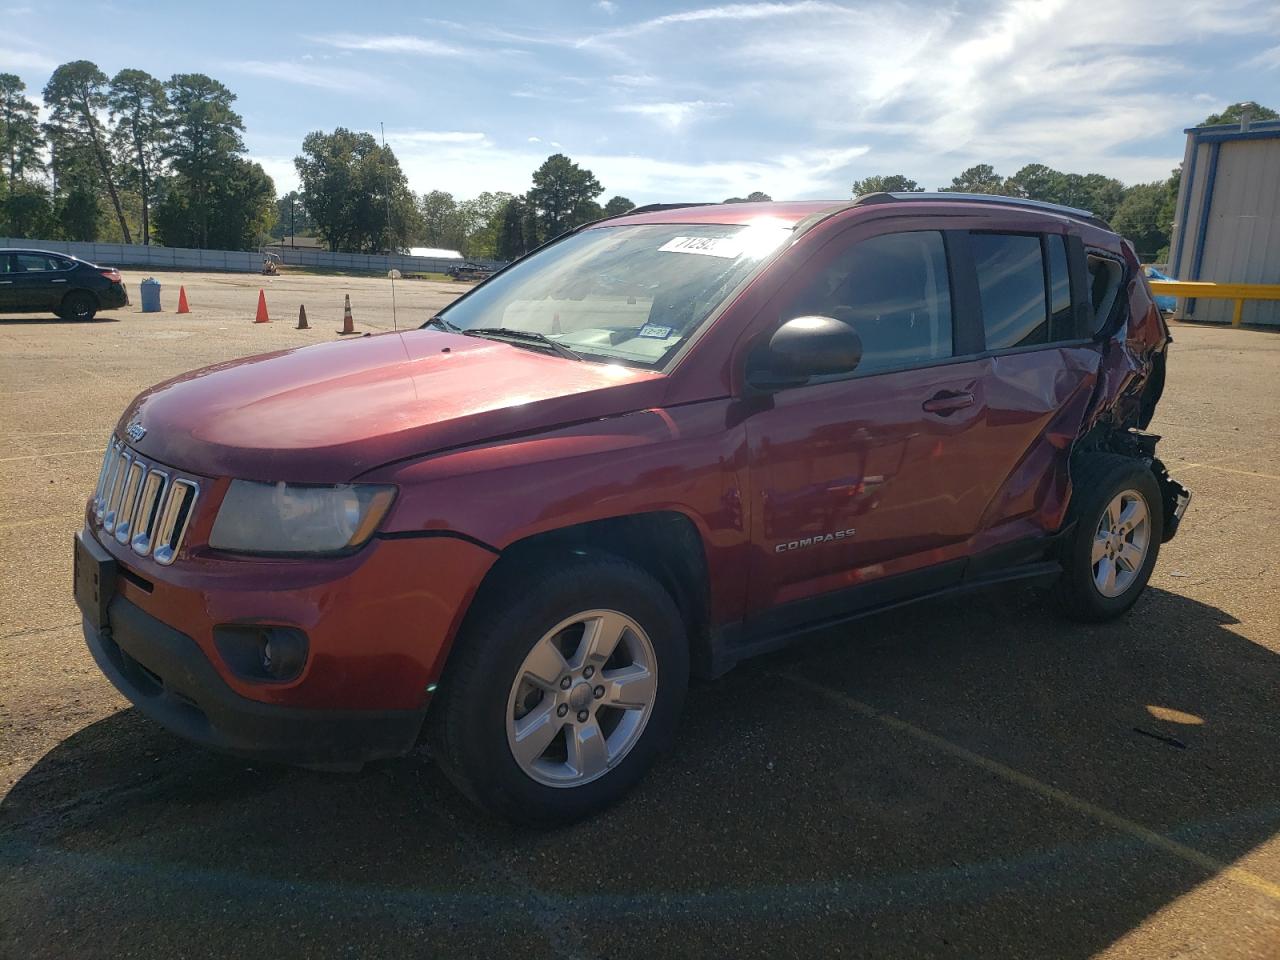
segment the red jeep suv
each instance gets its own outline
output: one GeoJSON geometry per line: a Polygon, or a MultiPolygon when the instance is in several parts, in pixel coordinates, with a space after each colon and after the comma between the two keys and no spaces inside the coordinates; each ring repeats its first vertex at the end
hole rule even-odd
{"type": "Polygon", "coordinates": [[[1119,616],[1137,600],[1190,498],[1155,456],[1156,437],[1144,432],[1163,388],[1169,335],[1130,246],[1086,210],[957,194],[873,194],[848,202],[653,206],[581,227],[507,267],[415,330],[312,346],[218,365],[157,385],[129,405],[112,437],[76,548],[75,590],[89,647],[103,671],[141,710],[176,733],[212,748],[317,767],[347,768],[410,751],[424,734],[449,777],[480,805],[513,819],[542,822],[578,819],[623,794],[671,741],[690,676],[716,677],[747,657],[817,630],[909,601],[1014,580],[1041,581],[1064,614],[1093,621],[1119,616]]]}

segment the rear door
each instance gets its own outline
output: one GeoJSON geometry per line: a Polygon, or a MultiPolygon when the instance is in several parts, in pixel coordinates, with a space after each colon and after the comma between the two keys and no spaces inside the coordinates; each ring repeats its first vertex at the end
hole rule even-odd
{"type": "Polygon", "coordinates": [[[1068,464],[1072,446],[1080,430],[1097,378],[1102,349],[1090,337],[1083,249],[1078,240],[1064,233],[1005,230],[973,230],[966,232],[981,312],[981,348],[987,360],[980,380],[986,411],[983,449],[987,464],[987,505],[975,532],[974,551],[1056,531],[1063,519],[1069,488],[1068,464]]]}

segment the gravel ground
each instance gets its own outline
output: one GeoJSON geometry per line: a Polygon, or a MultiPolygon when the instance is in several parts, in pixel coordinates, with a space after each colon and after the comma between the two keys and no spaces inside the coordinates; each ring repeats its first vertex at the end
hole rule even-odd
{"type": "MultiPolygon", "coordinates": [[[[631,797],[594,822],[545,834],[514,830],[478,815],[456,796],[423,753],[344,776],[249,764],[201,752],[140,717],[93,667],[69,590],[72,538],[110,426],[134,393],[157,380],[205,363],[334,337],[349,292],[359,329],[390,329],[390,282],[365,278],[163,274],[166,311],[184,283],[193,313],[145,315],[132,308],[89,326],[26,318],[0,319],[0,552],[0,940],[0,957],[238,956],[801,957],[1280,957],[1280,419],[1280,334],[1177,326],[1169,388],[1155,424],[1169,468],[1196,493],[1183,533],[1164,548],[1150,590],[1126,618],[1088,628],[1051,618],[1034,592],[1020,588],[918,607],[858,623],[694,688],[676,747],[631,797]],[[265,288],[273,323],[252,325],[258,287],[265,288]],[[306,304],[312,331],[293,330],[299,304],[306,304]]],[[[418,325],[463,286],[402,280],[395,288],[401,326],[418,325]]]]}

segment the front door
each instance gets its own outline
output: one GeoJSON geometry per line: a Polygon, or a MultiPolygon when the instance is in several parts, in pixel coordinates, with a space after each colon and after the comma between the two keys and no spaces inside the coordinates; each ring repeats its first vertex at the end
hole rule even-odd
{"type": "Polygon", "coordinates": [[[0,317],[7,311],[16,308],[17,301],[14,289],[14,278],[12,274],[12,254],[6,251],[0,251],[0,317]]]}
{"type": "Polygon", "coordinates": [[[13,298],[12,306],[20,310],[31,311],[53,311],[59,306],[67,288],[69,274],[56,268],[62,260],[44,254],[16,252],[11,254],[10,290],[13,298]]]}
{"type": "MultiPolygon", "coordinates": [[[[779,323],[803,314],[837,317],[853,326],[863,342],[863,358],[853,375],[779,391],[770,406],[746,421],[750,447],[755,547],[748,615],[926,567],[935,567],[940,583],[959,577],[961,564],[944,563],[963,556],[965,543],[980,523],[990,492],[982,490],[985,386],[989,358],[956,359],[959,301],[951,292],[947,235],[937,229],[886,233],[827,244],[814,267],[801,272],[779,299],[779,323]]],[[[796,606],[798,620],[806,619],[803,606],[796,606]]]]}

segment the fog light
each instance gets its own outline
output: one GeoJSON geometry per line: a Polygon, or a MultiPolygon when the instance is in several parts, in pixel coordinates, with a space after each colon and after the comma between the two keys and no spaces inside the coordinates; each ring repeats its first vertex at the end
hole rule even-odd
{"type": "Polygon", "coordinates": [[[240,678],[257,682],[285,682],[295,679],[302,671],[307,659],[309,642],[306,634],[296,628],[272,625],[244,624],[229,624],[214,627],[214,640],[220,654],[227,666],[240,678]]]}

